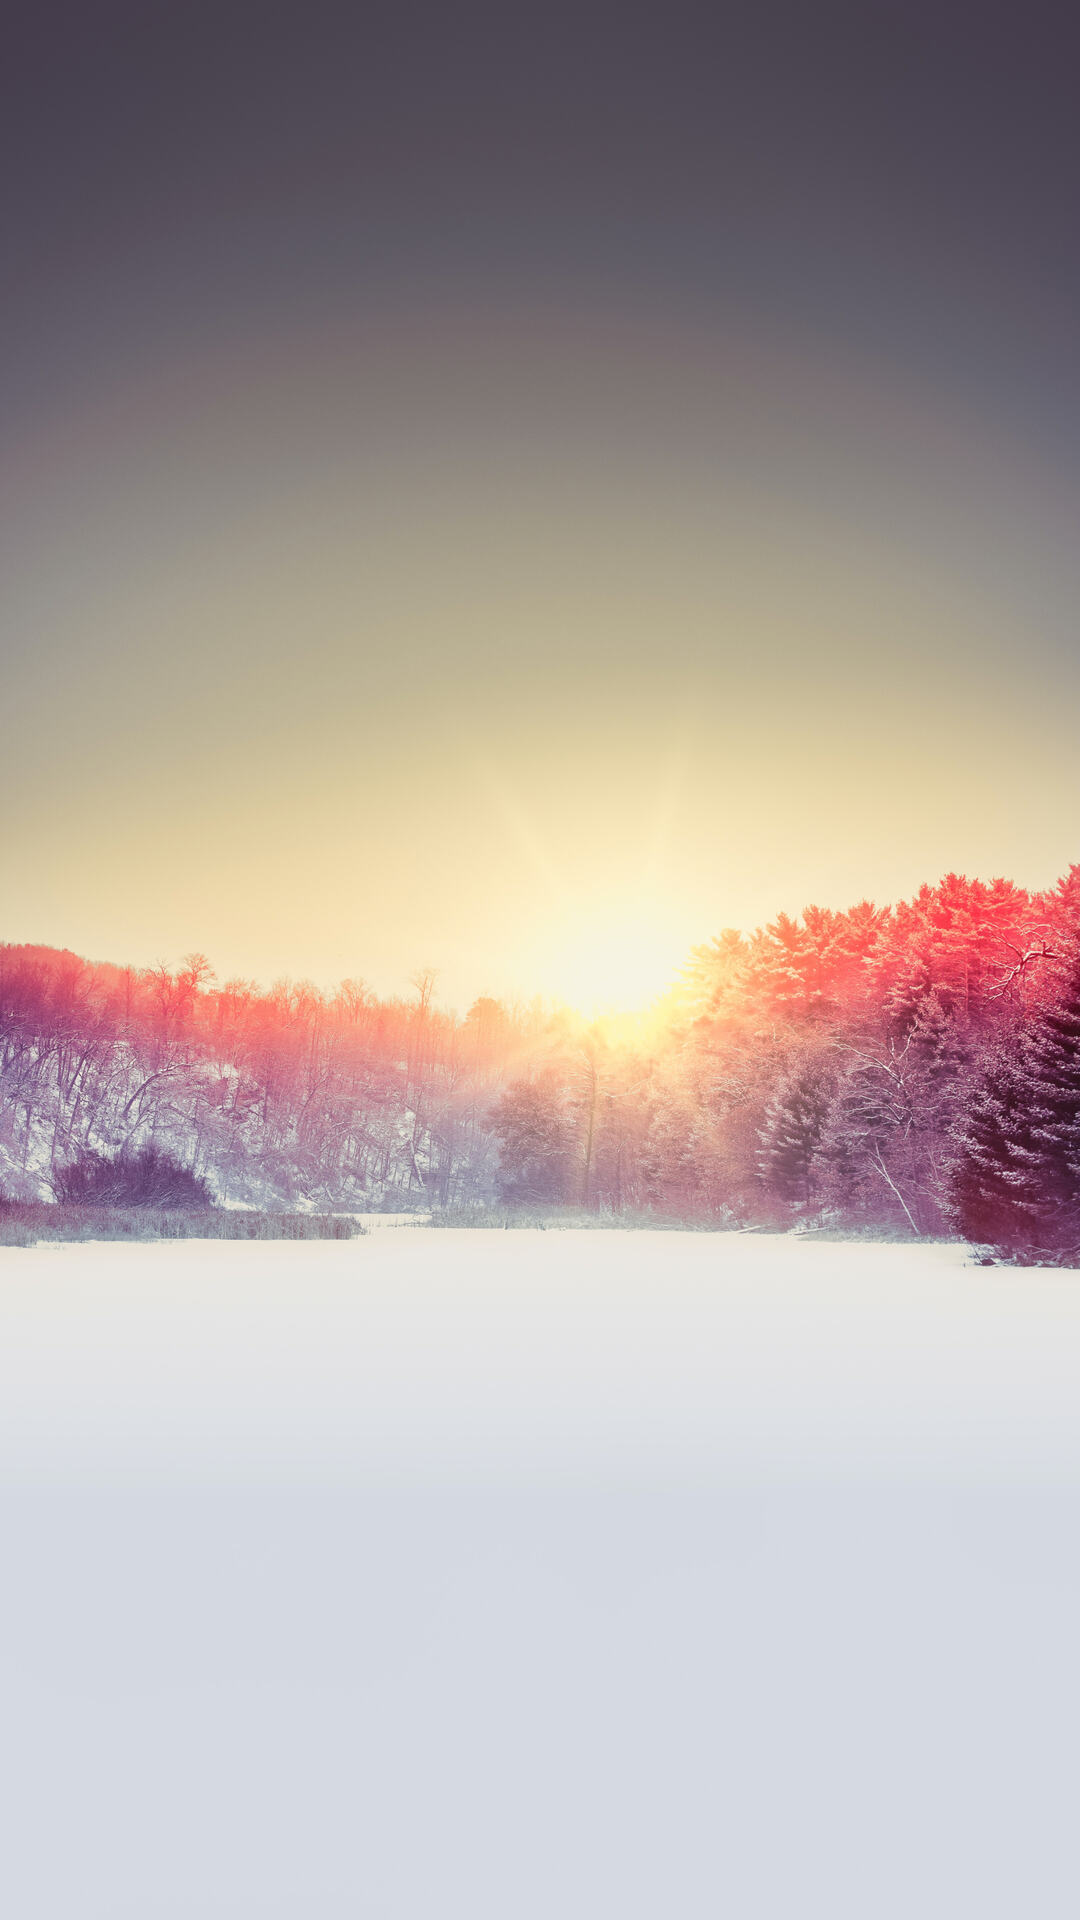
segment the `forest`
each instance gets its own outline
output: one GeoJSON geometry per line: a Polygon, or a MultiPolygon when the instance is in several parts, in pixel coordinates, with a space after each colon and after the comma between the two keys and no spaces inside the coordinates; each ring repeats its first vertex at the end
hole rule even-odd
{"type": "Polygon", "coordinates": [[[159,1205],[200,1193],[224,1207],[323,1212],[543,1208],[684,1224],[890,1230],[919,1235],[957,1234],[1015,1261],[1064,1261],[1080,1257],[1080,865],[1076,867],[1046,893],[951,874],[893,907],[807,908],[746,935],[729,929],[693,951],[671,990],[641,1016],[587,1020],[566,1007],[478,998],[462,1017],[439,1006],[434,973],[417,973],[410,994],[385,1000],[352,978],[327,994],[306,982],[218,981],[203,954],[147,969],[87,961],[65,950],[0,945],[0,1197],[14,1202],[103,1198],[123,1167],[141,1166],[159,1205]]]}

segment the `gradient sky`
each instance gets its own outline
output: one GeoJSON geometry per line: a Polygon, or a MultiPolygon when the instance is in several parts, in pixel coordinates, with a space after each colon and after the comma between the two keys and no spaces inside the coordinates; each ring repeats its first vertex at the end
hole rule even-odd
{"type": "Polygon", "coordinates": [[[488,991],[628,1001],[660,988],[693,941],[806,904],[892,899],[950,868],[1044,885],[1080,854],[1077,609],[1078,122],[1073,10],[866,4],[537,8],[112,5],[16,8],[4,59],[1,517],[4,722],[0,770],[0,935],[146,964],[201,947],[224,975],[360,976],[388,992],[431,963],[451,1004],[488,991]]]}

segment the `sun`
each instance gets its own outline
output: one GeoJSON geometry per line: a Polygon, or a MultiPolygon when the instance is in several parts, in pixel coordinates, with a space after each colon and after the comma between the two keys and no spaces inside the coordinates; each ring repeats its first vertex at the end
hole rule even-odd
{"type": "Polygon", "coordinates": [[[590,904],[580,903],[552,917],[546,927],[534,959],[538,976],[558,998],[589,1016],[643,1010],[670,987],[685,955],[665,909],[659,901],[612,902],[601,897],[590,904]]]}

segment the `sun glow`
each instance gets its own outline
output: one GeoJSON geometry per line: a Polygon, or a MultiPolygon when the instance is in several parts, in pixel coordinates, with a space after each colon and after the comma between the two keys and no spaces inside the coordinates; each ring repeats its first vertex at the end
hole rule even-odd
{"type": "Polygon", "coordinates": [[[551,990],[570,1005],[589,1016],[643,1010],[668,989],[686,956],[686,947],[673,932],[670,908],[659,901],[613,902],[601,897],[590,905],[579,905],[552,920],[533,957],[537,978],[551,983],[551,990]]]}

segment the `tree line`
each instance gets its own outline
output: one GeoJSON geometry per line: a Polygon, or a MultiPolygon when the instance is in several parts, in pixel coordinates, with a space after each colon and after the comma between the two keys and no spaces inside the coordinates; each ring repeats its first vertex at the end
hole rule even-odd
{"type": "Polygon", "coordinates": [[[1080,867],[1044,893],[951,875],[893,907],[807,908],[747,935],[728,929],[694,951],[672,989],[640,1019],[587,1021],[570,1009],[479,998],[462,1017],[439,1006],[431,972],[415,975],[411,994],[386,1000],[352,979],[327,995],[307,983],[217,982],[204,955],[190,954],[178,969],[98,965],[50,948],[0,946],[0,1186],[14,1199],[54,1194],[80,1161],[153,1147],[235,1204],[356,1209],[506,1202],[719,1223],[785,1226],[801,1221],[963,1235],[1015,1259],[1080,1259],[1080,867]]]}

